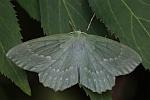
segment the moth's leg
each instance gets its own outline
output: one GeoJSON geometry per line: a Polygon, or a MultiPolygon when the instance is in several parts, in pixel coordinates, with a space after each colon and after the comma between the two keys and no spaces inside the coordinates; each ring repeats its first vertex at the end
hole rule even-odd
{"type": "Polygon", "coordinates": [[[87,33],[83,32],[80,33],[87,35],[87,33]]]}
{"type": "Polygon", "coordinates": [[[69,34],[73,34],[75,32],[69,32],[69,34]]]}

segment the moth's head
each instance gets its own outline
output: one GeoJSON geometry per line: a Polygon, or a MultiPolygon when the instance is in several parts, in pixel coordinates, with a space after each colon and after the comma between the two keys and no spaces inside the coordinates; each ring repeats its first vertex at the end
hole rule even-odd
{"type": "Polygon", "coordinates": [[[71,33],[76,37],[85,37],[83,36],[88,35],[84,32],[79,31],[75,31],[71,33]]]}

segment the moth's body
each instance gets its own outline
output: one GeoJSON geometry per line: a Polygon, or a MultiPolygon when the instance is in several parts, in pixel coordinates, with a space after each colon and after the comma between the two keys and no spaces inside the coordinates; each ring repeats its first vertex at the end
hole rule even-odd
{"type": "Polygon", "coordinates": [[[141,57],[134,51],[130,48],[122,44],[109,39],[104,38],[99,36],[91,35],[87,35],[86,33],[79,31],[75,31],[68,34],[62,34],[52,35],[45,37],[28,41],[24,43],[18,45],[11,49],[6,55],[13,61],[21,68],[39,73],[39,79],[44,85],[53,89],[56,91],[65,89],[74,85],[78,83],[90,89],[94,92],[100,93],[110,89],[114,86],[115,82],[115,76],[127,74],[134,70],[134,69],[141,61],[141,57]]]}
{"type": "Polygon", "coordinates": [[[74,55],[74,59],[76,63],[76,66],[79,67],[81,66],[83,61],[82,61],[84,58],[85,48],[84,47],[85,45],[84,44],[86,40],[84,36],[85,34],[79,33],[75,33],[79,35],[77,37],[73,37],[74,42],[73,40],[74,43],[72,45],[72,50],[74,55]],[[83,36],[81,36],[82,34],[83,36]]]}

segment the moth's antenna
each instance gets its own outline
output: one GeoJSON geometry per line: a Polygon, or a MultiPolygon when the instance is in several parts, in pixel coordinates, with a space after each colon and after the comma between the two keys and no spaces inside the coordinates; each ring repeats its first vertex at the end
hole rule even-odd
{"type": "Polygon", "coordinates": [[[75,28],[72,22],[70,20],[69,22],[75,32],[75,28]]]}
{"type": "Polygon", "coordinates": [[[91,24],[95,16],[95,13],[94,13],[88,25],[87,30],[89,30],[91,24]]]}

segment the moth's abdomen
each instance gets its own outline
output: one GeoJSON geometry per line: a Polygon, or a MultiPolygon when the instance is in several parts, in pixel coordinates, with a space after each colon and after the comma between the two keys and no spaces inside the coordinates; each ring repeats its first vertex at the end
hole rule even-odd
{"type": "Polygon", "coordinates": [[[82,61],[84,58],[85,49],[84,46],[84,40],[86,39],[82,38],[77,38],[79,39],[76,39],[73,45],[73,47],[74,59],[77,67],[78,67],[82,66],[82,62],[84,61],[82,61]]]}

